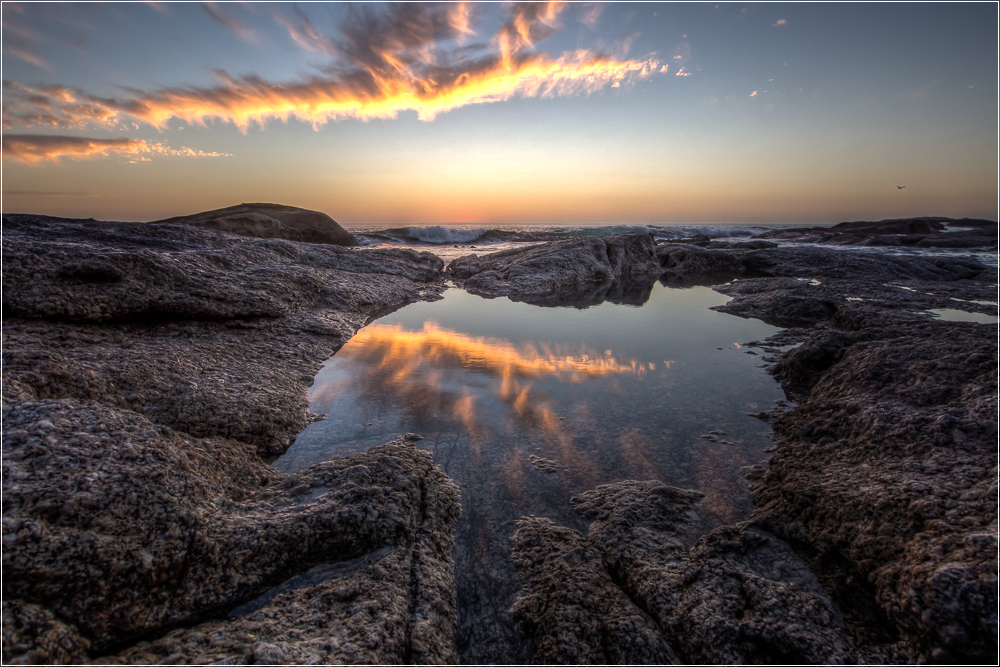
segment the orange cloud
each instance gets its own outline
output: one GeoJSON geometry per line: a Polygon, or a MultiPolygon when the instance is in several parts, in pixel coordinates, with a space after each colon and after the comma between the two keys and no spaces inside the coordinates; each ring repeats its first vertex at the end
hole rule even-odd
{"type": "Polygon", "coordinates": [[[229,154],[203,152],[185,147],[174,149],[157,142],[152,143],[136,139],[105,139],[59,135],[28,135],[4,134],[2,138],[3,157],[14,159],[27,164],[35,165],[46,161],[57,162],[62,158],[86,158],[102,156],[119,155],[129,156],[131,161],[150,161],[149,155],[158,155],[184,157],[221,157],[229,154]]]}
{"type": "MultiPolygon", "coordinates": [[[[283,13],[280,21],[303,48],[335,57],[321,76],[293,82],[274,83],[256,76],[234,77],[219,71],[220,84],[209,87],[176,87],[137,93],[125,98],[104,98],[66,89],[31,87],[15,82],[5,83],[4,127],[77,127],[88,125],[116,126],[129,119],[137,119],[161,129],[174,117],[198,125],[214,119],[233,123],[245,132],[250,124],[294,118],[318,126],[342,118],[395,118],[400,112],[415,111],[421,120],[431,121],[439,114],[467,105],[491,103],[519,97],[550,97],[589,94],[606,87],[617,87],[627,80],[647,77],[660,71],[660,63],[653,57],[623,60],[586,50],[567,51],[558,56],[525,51],[558,30],[559,3],[514,5],[509,11],[510,17],[491,42],[492,46],[459,47],[460,42],[475,31],[471,27],[472,10],[465,4],[423,5],[408,4],[392,5],[381,15],[363,7],[336,40],[322,36],[301,12],[292,18],[283,13]]],[[[218,7],[206,8],[217,21],[235,26],[218,7]]]]}
{"type": "Polygon", "coordinates": [[[30,164],[35,164],[45,161],[57,162],[61,157],[91,157],[96,155],[125,154],[133,155],[147,150],[146,144],[143,140],[125,139],[99,139],[80,137],[37,135],[14,135],[4,134],[2,138],[3,155],[30,164]]]}

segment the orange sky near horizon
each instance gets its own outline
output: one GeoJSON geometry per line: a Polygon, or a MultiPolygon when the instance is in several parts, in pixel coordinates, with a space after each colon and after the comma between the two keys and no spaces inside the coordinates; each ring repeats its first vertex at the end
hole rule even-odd
{"type": "Polygon", "coordinates": [[[908,216],[997,217],[997,7],[978,4],[815,5],[807,3],[748,5],[659,4],[367,5],[66,5],[57,13],[50,6],[4,3],[3,211],[144,222],[257,200],[324,211],[343,224],[781,222],[821,223],[908,216]]]}

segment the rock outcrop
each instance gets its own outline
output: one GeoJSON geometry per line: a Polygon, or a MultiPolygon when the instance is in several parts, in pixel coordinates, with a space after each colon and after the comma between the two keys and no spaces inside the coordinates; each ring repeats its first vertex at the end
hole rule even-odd
{"type": "Polygon", "coordinates": [[[179,216],[157,221],[155,223],[181,224],[233,233],[238,235],[262,238],[278,238],[302,242],[348,246],[358,245],[356,238],[326,214],[296,207],[266,203],[243,203],[239,205],[183,216],[179,216]]]}
{"type": "Polygon", "coordinates": [[[997,364],[996,325],[935,320],[930,309],[956,309],[995,316],[997,272],[970,258],[866,256],[817,248],[754,251],[740,256],[751,272],[800,277],[741,278],[715,289],[736,298],[717,309],[778,324],[806,326],[804,343],[782,355],[773,372],[799,406],[772,416],[777,448],[767,473],[753,486],[756,511],[751,522],[788,540],[805,556],[843,609],[864,608],[854,625],[875,628],[886,637],[902,636],[915,659],[950,662],[995,662],[997,641],[997,364]]]}
{"type": "Polygon", "coordinates": [[[953,248],[997,248],[998,224],[993,221],[978,219],[954,219],[939,217],[916,218],[845,222],[828,227],[799,227],[778,229],[765,232],[756,237],[760,239],[774,239],[804,243],[882,247],[953,248]],[[948,231],[952,227],[959,231],[948,231]]]}
{"type": "MultiPolygon", "coordinates": [[[[4,615],[16,618],[51,613],[74,644],[100,655],[140,639],[152,639],[102,661],[149,664],[165,659],[192,664],[229,660],[241,664],[261,662],[262,643],[277,662],[453,663],[456,617],[451,555],[459,505],[457,487],[433,466],[430,455],[402,439],[363,454],[314,466],[298,474],[280,475],[264,464],[250,446],[228,439],[193,439],[135,415],[91,402],[66,400],[25,403],[8,409],[5,419],[4,615]],[[275,597],[261,608],[235,620],[211,621],[155,638],[168,629],[223,615],[285,580],[323,564],[348,562],[383,550],[372,562],[275,597]]],[[[15,619],[11,637],[5,636],[5,662],[49,662],[61,656],[22,630],[15,619]]]]}
{"type": "Polygon", "coordinates": [[[257,239],[172,224],[99,223],[30,216],[4,216],[3,508],[3,657],[5,663],[153,662],[192,663],[454,663],[456,613],[452,553],[460,503],[456,486],[406,439],[286,476],[267,466],[309,421],[305,391],[319,365],[370,319],[414,300],[435,297],[441,288],[442,262],[433,255],[395,250],[355,250],[274,239],[257,239]]]}
{"type": "Polygon", "coordinates": [[[266,458],[279,456],[307,422],[305,392],[318,366],[370,319],[441,290],[442,261],[433,255],[403,250],[358,250],[272,239],[253,239],[174,225],[69,221],[33,216],[5,216],[3,289],[5,397],[91,399],[117,405],[198,437],[223,436],[253,443],[266,458]]]}
{"type": "Polygon", "coordinates": [[[677,531],[702,494],[650,482],[629,481],[603,486],[573,498],[578,512],[591,521],[589,537],[541,518],[523,518],[513,538],[513,557],[525,582],[525,592],[512,609],[523,631],[533,637],[540,658],[549,663],[728,664],[782,663],[797,664],[856,662],[859,656],[845,630],[838,610],[808,568],[783,541],[761,530],[744,525],[726,526],[710,532],[690,550],[682,544],[677,531]]]}
{"type": "Polygon", "coordinates": [[[913,662],[918,661],[990,663],[997,659],[997,474],[998,354],[995,325],[936,320],[929,309],[957,309],[996,316],[996,271],[970,258],[896,257],[820,248],[721,249],[665,246],[658,252],[669,266],[668,283],[721,280],[718,266],[743,272],[715,289],[735,298],[717,310],[796,328],[757,345],[801,344],[774,358],[773,372],[798,405],[761,414],[775,429],[776,451],[768,465],[747,469],[757,509],[747,522],[713,530],[689,550],[677,536],[686,509],[697,506],[691,493],[652,483],[622,482],[573,499],[590,524],[589,537],[539,518],[523,519],[514,541],[514,556],[526,588],[512,611],[547,661],[600,661],[619,654],[637,662],[672,650],[682,662],[745,663],[913,662]],[[599,604],[582,593],[584,589],[601,590],[599,604]],[[581,622],[591,631],[574,635],[572,622],[581,622]],[[618,629],[623,623],[633,629],[628,641],[618,629]]]}
{"type": "Polygon", "coordinates": [[[837,572],[836,585],[846,589],[851,581],[863,581],[889,621],[914,648],[919,657],[937,662],[995,661],[997,642],[997,352],[995,327],[966,322],[933,322],[918,326],[843,334],[821,331],[812,335],[797,353],[789,353],[777,366],[776,375],[797,392],[799,408],[771,420],[779,443],[768,472],[755,489],[755,522],[785,537],[810,554],[818,569],[837,572]],[[799,362],[808,353],[811,363],[799,362]]]}
{"type": "Polygon", "coordinates": [[[566,239],[484,255],[468,255],[452,261],[447,268],[449,275],[468,292],[491,298],[501,296],[538,305],[575,305],[584,307],[621,294],[627,302],[634,302],[636,293],[647,293],[662,272],[652,236],[639,234],[622,234],[597,238],[566,239]]]}

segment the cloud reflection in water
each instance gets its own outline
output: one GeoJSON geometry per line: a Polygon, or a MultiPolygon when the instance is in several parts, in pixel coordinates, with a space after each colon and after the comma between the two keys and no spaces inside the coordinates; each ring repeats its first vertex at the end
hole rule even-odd
{"type": "MultiPolygon", "coordinates": [[[[472,336],[448,330],[428,320],[420,331],[409,330],[398,324],[372,324],[360,331],[337,356],[337,363],[350,366],[351,382],[361,401],[390,406],[408,415],[407,421],[449,420],[466,434],[473,450],[477,455],[489,432],[486,422],[501,418],[507,432],[518,427],[540,430],[549,442],[558,445],[563,455],[572,455],[572,439],[556,411],[554,403],[538,385],[549,382],[574,383],[610,376],[640,377],[657,369],[657,363],[618,358],[611,350],[600,351],[582,346],[572,351],[568,345],[528,342],[518,345],[500,339],[472,336]]],[[[313,410],[328,412],[344,388],[340,381],[316,385],[312,391],[313,410]]]]}

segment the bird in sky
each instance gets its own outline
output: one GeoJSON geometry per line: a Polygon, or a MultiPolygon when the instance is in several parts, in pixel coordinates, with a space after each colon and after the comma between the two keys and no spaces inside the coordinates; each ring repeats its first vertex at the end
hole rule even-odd
{"type": "Polygon", "coordinates": [[[897,185],[896,187],[899,189],[903,189],[907,186],[901,186],[897,185]]]}

